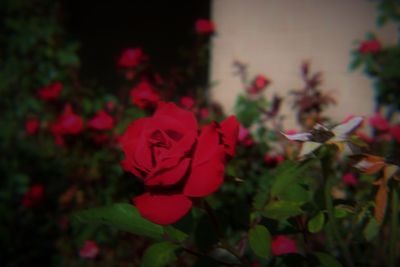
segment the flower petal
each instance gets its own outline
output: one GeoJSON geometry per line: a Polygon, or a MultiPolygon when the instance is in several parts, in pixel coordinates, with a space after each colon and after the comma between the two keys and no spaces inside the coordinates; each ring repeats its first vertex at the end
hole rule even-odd
{"type": "Polygon", "coordinates": [[[334,135],[333,139],[339,141],[343,141],[347,140],[348,135],[361,125],[363,121],[363,118],[361,117],[354,117],[345,123],[340,124],[333,128],[332,131],[334,134],[334,135]]]}
{"type": "Polygon", "coordinates": [[[151,152],[147,144],[146,135],[147,129],[152,119],[144,118],[136,120],[130,124],[125,132],[120,139],[120,144],[125,155],[125,159],[130,163],[134,165],[134,167],[139,169],[144,172],[148,172],[148,171],[152,166],[152,157],[151,152]]]}
{"type": "Polygon", "coordinates": [[[219,144],[219,135],[215,124],[209,124],[211,125],[204,126],[198,141],[195,153],[193,158],[191,171],[183,191],[185,195],[193,197],[201,197],[206,196],[216,191],[223,182],[224,172],[225,150],[223,146],[219,144]]]}
{"type": "Polygon", "coordinates": [[[197,132],[198,127],[196,119],[193,113],[184,109],[180,108],[173,103],[170,103],[160,102],[154,115],[153,116],[154,119],[158,119],[160,117],[164,119],[169,117],[169,118],[173,119],[180,124],[188,131],[193,131],[197,132]]]}
{"type": "Polygon", "coordinates": [[[311,153],[319,148],[322,144],[323,143],[311,142],[304,142],[302,145],[301,150],[298,156],[300,159],[311,153]]]}
{"type": "Polygon", "coordinates": [[[192,205],[192,201],[183,195],[181,194],[164,195],[160,195],[148,193],[145,193],[141,195],[133,198],[133,202],[138,209],[140,214],[145,218],[153,222],[158,224],[163,225],[173,224],[185,215],[191,209],[192,205]]]}
{"type": "Polygon", "coordinates": [[[159,185],[164,186],[173,185],[179,182],[184,176],[187,172],[188,169],[190,165],[191,160],[188,158],[186,158],[177,163],[177,165],[167,169],[163,169],[157,172],[149,174],[147,179],[145,179],[145,185],[150,186],[159,185]]]}
{"type": "Polygon", "coordinates": [[[226,119],[220,123],[221,129],[221,131],[224,137],[224,144],[226,149],[226,153],[232,157],[235,153],[236,141],[237,143],[238,138],[240,125],[235,116],[231,116],[226,119]]]}
{"type": "Polygon", "coordinates": [[[286,134],[282,132],[280,133],[285,136],[288,139],[292,141],[309,141],[312,136],[312,134],[310,133],[300,133],[290,134],[286,134]]]}

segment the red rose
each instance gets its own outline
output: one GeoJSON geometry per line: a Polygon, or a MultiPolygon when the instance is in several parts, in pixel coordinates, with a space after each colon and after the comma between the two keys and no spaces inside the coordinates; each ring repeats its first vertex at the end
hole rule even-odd
{"type": "Polygon", "coordinates": [[[389,130],[390,126],[388,121],[379,113],[375,113],[374,115],[369,118],[369,124],[374,128],[380,131],[385,132],[389,130]]]}
{"type": "Polygon", "coordinates": [[[103,110],[101,110],[97,112],[96,116],[89,120],[87,124],[89,128],[91,128],[97,130],[108,130],[112,129],[114,125],[114,121],[113,117],[112,117],[103,110]]]}
{"type": "Polygon", "coordinates": [[[62,134],[77,134],[81,132],[83,128],[83,119],[78,115],[73,112],[71,104],[67,104],[63,113],[58,119],[58,123],[60,124],[62,134]]]}
{"type": "Polygon", "coordinates": [[[268,80],[265,76],[261,75],[257,75],[253,82],[252,86],[248,89],[248,90],[250,94],[257,94],[261,92],[262,92],[263,89],[270,84],[270,80],[268,80]]]}
{"type": "Polygon", "coordinates": [[[185,96],[181,97],[179,102],[181,106],[189,110],[193,108],[195,104],[195,100],[192,97],[188,96],[185,96]]]}
{"type": "Polygon", "coordinates": [[[234,116],[229,117],[220,124],[214,122],[203,127],[199,134],[197,122],[193,113],[178,107],[172,103],[160,102],[157,109],[152,117],[139,119],[131,123],[119,141],[126,158],[121,163],[123,168],[143,180],[147,192],[132,199],[134,203],[143,217],[158,224],[165,225],[174,223],[184,216],[192,207],[192,198],[204,197],[216,191],[223,182],[225,161],[229,155],[233,157],[238,134],[239,124],[234,116]]]}
{"type": "Polygon", "coordinates": [[[354,186],[358,184],[358,181],[356,177],[353,173],[346,173],[342,176],[342,180],[344,184],[354,186]]]}
{"type": "Polygon", "coordinates": [[[22,199],[22,205],[28,208],[30,208],[40,203],[40,202],[43,198],[44,194],[44,189],[43,185],[39,184],[34,184],[36,185],[32,185],[29,189],[24,195],[22,199]]]}
{"type": "Polygon", "coordinates": [[[273,255],[278,256],[291,253],[297,253],[297,249],[296,242],[293,240],[288,238],[288,237],[281,235],[274,237],[271,244],[271,248],[273,255]]]}
{"type": "Polygon", "coordinates": [[[378,52],[381,50],[381,46],[380,42],[376,39],[371,39],[373,40],[367,40],[362,42],[359,47],[358,50],[359,52],[363,54],[374,53],[378,52]]]}
{"type": "Polygon", "coordinates": [[[196,32],[199,34],[210,34],[214,32],[215,28],[214,24],[212,21],[205,19],[198,19],[196,22],[195,29],[196,27],[196,32]]]}
{"type": "Polygon", "coordinates": [[[91,240],[86,240],[83,246],[83,247],[80,248],[79,253],[79,254],[81,258],[92,259],[96,258],[100,251],[98,246],[96,242],[91,240]]]}
{"type": "Polygon", "coordinates": [[[147,60],[148,57],[144,54],[141,48],[129,48],[124,50],[120,58],[119,57],[118,66],[119,66],[123,68],[133,68],[135,67],[143,61],[147,60]]]}
{"type": "Polygon", "coordinates": [[[25,124],[25,129],[28,135],[34,135],[37,131],[39,128],[39,124],[40,126],[39,120],[35,118],[30,118],[32,119],[28,119],[25,124]]]}
{"type": "Polygon", "coordinates": [[[56,144],[61,145],[65,144],[64,143],[63,135],[69,134],[70,135],[78,134],[82,131],[83,127],[83,119],[78,115],[73,112],[71,104],[67,104],[64,110],[63,114],[62,114],[58,117],[56,122],[53,123],[50,127],[50,129],[56,141],[56,144]]]}
{"type": "Polygon", "coordinates": [[[62,83],[57,81],[58,82],[54,82],[45,87],[40,88],[38,92],[38,94],[39,98],[45,101],[54,100],[52,99],[57,99],[61,93],[63,87],[62,83]]]}
{"type": "Polygon", "coordinates": [[[146,81],[141,81],[138,85],[131,90],[130,93],[132,103],[142,109],[145,108],[156,106],[160,99],[159,93],[153,89],[153,87],[146,81]]]}

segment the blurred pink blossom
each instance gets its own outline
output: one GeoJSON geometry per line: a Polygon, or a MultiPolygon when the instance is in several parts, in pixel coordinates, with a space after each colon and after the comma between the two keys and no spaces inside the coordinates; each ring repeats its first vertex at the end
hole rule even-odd
{"type": "Polygon", "coordinates": [[[388,131],[390,126],[389,127],[389,122],[379,113],[375,113],[374,115],[369,118],[369,123],[371,126],[372,127],[380,131],[388,131]]]}
{"type": "Polygon", "coordinates": [[[83,247],[80,248],[79,253],[80,257],[88,259],[94,259],[99,253],[99,248],[96,242],[92,240],[86,240],[83,246],[83,247]]]}
{"type": "Polygon", "coordinates": [[[291,253],[297,253],[298,251],[295,241],[287,237],[282,235],[277,235],[279,236],[274,237],[272,241],[271,248],[273,255],[278,256],[291,253]]]}

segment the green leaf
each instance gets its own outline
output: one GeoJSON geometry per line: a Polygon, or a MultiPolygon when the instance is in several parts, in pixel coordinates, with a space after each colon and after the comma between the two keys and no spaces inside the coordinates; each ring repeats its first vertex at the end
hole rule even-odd
{"type": "Polygon", "coordinates": [[[283,220],[288,218],[291,217],[299,215],[303,213],[301,207],[303,203],[301,202],[281,201],[277,201],[268,204],[262,213],[263,216],[274,219],[279,220],[283,220]]]}
{"type": "Polygon", "coordinates": [[[319,261],[321,265],[321,266],[326,267],[342,267],[341,263],[337,261],[334,257],[328,254],[320,252],[314,252],[313,254],[319,261]]]}
{"type": "Polygon", "coordinates": [[[374,217],[371,217],[368,223],[365,228],[364,227],[363,234],[364,236],[367,241],[370,241],[376,237],[379,232],[379,230],[380,228],[378,223],[374,217]]]}
{"type": "Polygon", "coordinates": [[[180,242],[184,240],[188,237],[188,234],[187,234],[180,230],[170,225],[164,227],[164,232],[167,236],[167,237],[180,242]]]}
{"type": "Polygon", "coordinates": [[[341,205],[339,206],[335,206],[334,209],[334,216],[337,218],[343,218],[348,216],[350,214],[355,212],[351,209],[351,207],[341,205]]]}
{"type": "Polygon", "coordinates": [[[285,162],[279,166],[278,171],[271,189],[271,193],[272,197],[278,197],[284,192],[288,189],[289,185],[294,184],[297,178],[302,175],[308,169],[309,169],[314,162],[314,160],[309,160],[301,164],[290,161],[285,162]]]}
{"type": "Polygon", "coordinates": [[[268,230],[265,226],[261,225],[256,225],[255,227],[250,229],[248,234],[249,238],[249,242],[250,246],[256,255],[264,258],[268,258],[270,256],[271,250],[271,236],[268,230]]]}
{"type": "Polygon", "coordinates": [[[163,227],[159,225],[153,223],[145,219],[140,215],[135,206],[127,203],[119,203],[103,207],[95,208],[78,212],[73,215],[73,221],[80,223],[94,223],[103,224],[115,227],[120,230],[129,232],[135,234],[150,237],[156,239],[161,239],[163,235],[163,227]]]}
{"type": "Polygon", "coordinates": [[[162,267],[167,265],[176,260],[175,250],[180,247],[176,245],[169,242],[162,242],[151,245],[145,252],[142,258],[141,265],[141,267],[162,267]]]}
{"type": "Polygon", "coordinates": [[[325,221],[325,217],[323,212],[320,211],[319,213],[310,220],[309,220],[308,224],[308,228],[309,232],[314,233],[320,232],[323,227],[325,221]]]}
{"type": "Polygon", "coordinates": [[[257,190],[253,200],[253,206],[256,210],[260,210],[264,208],[264,207],[267,202],[269,194],[271,179],[269,173],[270,172],[264,172],[264,173],[259,179],[257,187],[257,190]]]}
{"type": "Polygon", "coordinates": [[[280,195],[280,200],[283,200],[297,202],[306,202],[310,200],[311,199],[311,195],[310,191],[306,189],[304,185],[298,184],[293,184],[288,186],[287,190],[283,191],[280,195]]]}

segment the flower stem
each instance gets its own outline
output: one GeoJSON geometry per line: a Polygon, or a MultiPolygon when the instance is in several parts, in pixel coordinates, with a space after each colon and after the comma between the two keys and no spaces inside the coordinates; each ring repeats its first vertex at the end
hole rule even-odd
{"type": "Polygon", "coordinates": [[[389,250],[389,262],[388,266],[391,267],[395,267],[396,265],[396,249],[397,243],[398,229],[398,220],[399,202],[398,197],[397,188],[395,185],[392,190],[391,199],[391,224],[389,250]]]}
{"type": "Polygon", "coordinates": [[[215,232],[218,237],[221,244],[221,246],[220,247],[228,251],[237,258],[237,260],[241,262],[241,266],[250,266],[245,259],[243,259],[235,249],[233,249],[225,239],[221,231],[221,229],[217,218],[213,210],[209,204],[206,200],[203,200],[203,206],[207,213],[211,221],[214,228],[215,232]]]}
{"type": "Polygon", "coordinates": [[[325,157],[321,159],[321,164],[324,181],[324,191],[325,203],[327,211],[328,217],[328,224],[333,236],[338,244],[345,262],[348,267],[354,267],[354,262],[353,264],[352,258],[347,246],[342,238],[338,229],[337,228],[337,224],[334,215],[334,209],[332,197],[331,193],[332,185],[332,173],[335,173],[331,169],[330,163],[331,159],[330,157],[325,157]]]}

